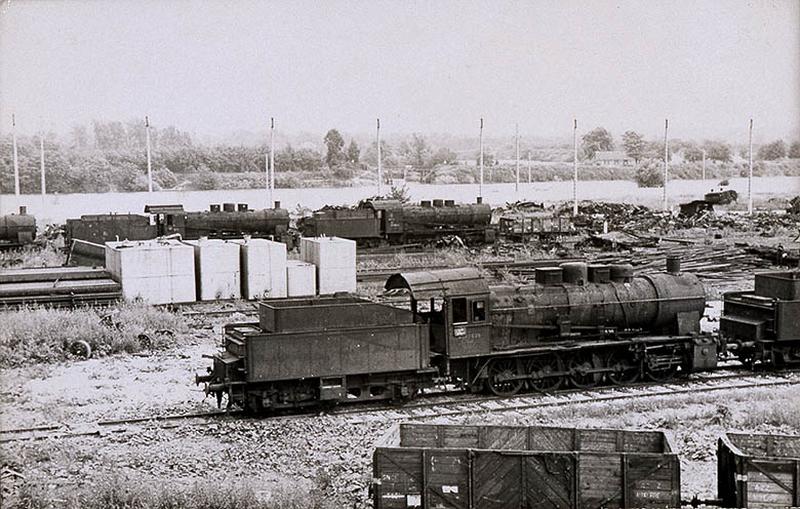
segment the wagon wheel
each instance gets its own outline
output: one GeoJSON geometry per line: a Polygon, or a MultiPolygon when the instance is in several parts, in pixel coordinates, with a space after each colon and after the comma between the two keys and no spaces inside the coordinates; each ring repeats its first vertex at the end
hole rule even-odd
{"type": "Polygon", "coordinates": [[[635,363],[629,360],[623,351],[611,351],[606,358],[606,366],[609,370],[607,374],[609,381],[616,385],[630,384],[636,382],[639,378],[641,374],[640,367],[635,363]]]}
{"type": "Polygon", "coordinates": [[[511,396],[520,391],[524,384],[523,379],[515,378],[519,374],[517,366],[517,361],[514,359],[496,359],[491,361],[488,370],[488,385],[492,393],[498,396],[511,396]]]}
{"type": "Polygon", "coordinates": [[[597,367],[593,354],[586,352],[578,352],[570,358],[568,365],[568,370],[572,385],[578,388],[588,388],[595,387],[601,381],[602,373],[595,373],[591,372],[597,367]]]}
{"type": "Polygon", "coordinates": [[[554,354],[550,355],[538,356],[526,360],[525,365],[525,373],[530,376],[529,383],[531,388],[537,391],[543,392],[554,391],[560,387],[563,381],[563,377],[559,376],[550,376],[551,374],[561,372],[561,363],[559,358],[554,354]]]}

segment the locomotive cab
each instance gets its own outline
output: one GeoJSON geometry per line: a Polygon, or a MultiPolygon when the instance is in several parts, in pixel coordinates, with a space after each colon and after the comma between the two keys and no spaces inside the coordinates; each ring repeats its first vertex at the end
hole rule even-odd
{"type": "Polygon", "coordinates": [[[164,236],[177,233],[183,236],[185,233],[185,226],[186,216],[182,205],[146,205],[144,211],[153,215],[155,221],[157,236],[164,236]]]}
{"type": "Polygon", "coordinates": [[[404,289],[409,292],[411,300],[411,308],[417,319],[429,324],[430,332],[430,349],[433,354],[450,358],[458,358],[471,356],[491,350],[491,330],[490,295],[486,281],[475,268],[460,268],[454,269],[396,274],[390,277],[385,286],[386,291],[404,289]],[[421,310],[422,305],[428,310],[421,310]]]}

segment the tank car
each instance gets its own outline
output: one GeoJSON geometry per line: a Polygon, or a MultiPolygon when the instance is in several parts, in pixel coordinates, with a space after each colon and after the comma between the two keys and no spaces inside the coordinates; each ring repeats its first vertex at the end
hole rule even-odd
{"type": "Polygon", "coordinates": [[[796,365],[800,363],[800,271],[779,271],[755,274],[755,290],[740,292],[728,292],[723,297],[723,311],[720,321],[720,333],[724,346],[746,364],[764,364],[776,366],[796,365]]]}
{"type": "Polygon", "coordinates": [[[705,304],[704,289],[695,275],[681,273],[673,262],[672,272],[633,276],[630,267],[571,264],[539,270],[535,284],[490,286],[475,268],[466,268],[394,274],[385,284],[386,291],[410,295],[410,312],[345,296],[310,299],[281,299],[260,303],[260,323],[228,325],[225,329],[223,351],[213,357],[213,367],[195,380],[221,401],[226,394],[229,402],[256,410],[312,405],[323,401],[342,402],[409,397],[436,382],[454,384],[471,391],[487,390],[504,397],[525,390],[551,391],[566,383],[579,388],[604,383],[630,383],[644,376],[658,381],[716,365],[716,344],[708,334],[701,333],[699,323],[705,304]]]}
{"type": "Polygon", "coordinates": [[[19,214],[0,215],[0,248],[8,248],[19,247],[34,242],[36,235],[36,221],[34,216],[27,214],[26,207],[22,206],[19,209],[19,214]]]}

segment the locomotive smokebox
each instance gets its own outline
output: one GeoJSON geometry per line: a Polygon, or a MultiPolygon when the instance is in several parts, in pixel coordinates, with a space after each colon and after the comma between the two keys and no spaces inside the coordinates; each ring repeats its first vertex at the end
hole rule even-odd
{"type": "Polygon", "coordinates": [[[234,203],[223,203],[223,211],[226,212],[235,212],[236,208],[234,203]]]}
{"type": "Polygon", "coordinates": [[[209,208],[210,212],[220,212],[221,209],[219,204],[211,204],[209,208]]]}
{"type": "Polygon", "coordinates": [[[666,261],[666,271],[671,274],[681,274],[681,262],[679,256],[670,255],[672,256],[667,256],[666,261]]]}
{"type": "Polygon", "coordinates": [[[248,205],[247,203],[239,203],[237,206],[238,211],[241,212],[246,212],[249,210],[248,205]]]}

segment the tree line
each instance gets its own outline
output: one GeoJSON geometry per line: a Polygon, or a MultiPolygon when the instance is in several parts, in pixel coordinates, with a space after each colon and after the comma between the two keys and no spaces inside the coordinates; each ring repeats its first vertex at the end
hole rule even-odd
{"type": "MultiPolygon", "coordinates": [[[[44,136],[44,152],[48,193],[126,191],[143,191],[147,189],[146,132],[142,121],[106,122],[95,121],[89,126],[76,126],[62,139],[51,133],[44,136]]],[[[268,151],[266,144],[250,146],[225,143],[201,144],[189,133],[168,125],[164,128],[151,127],[152,164],[155,187],[159,189],[219,189],[225,175],[246,174],[253,176],[249,181],[242,178],[240,185],[254,187],[262,185],[268,151]]],[[[346,181],[377,165],[377,145],[375,141],[362,148],[354,138],[347,139],[338,129],[329,129],[318,146],[286,144],[275,152],[276,175],[280,186],[295,186],[314,181],[346,181]]],[[[427,175],[433,175],[436,169],[457,163],[458,154],[446,146],[433,146],[423,134],[413,133],[392,145],[381,139],[382,165],[389,170],[407,167],[418,169],[427,175]]],[[[21,191],[25,193],[39,193],[40,141],[38,136],[17,136],[21,191]]],[[[671,155],[680,150],[687,161],[699,161],[705,149],[707,159],[723,162],[731,161],[733,153],[731,146],[719,141],[693,142],[670,141],[671,155]]],[[[663,159],[663,142],[649,141],[635,131],[627,131],[621,138],[621,149],[638,163],[663,159]]],[[[599,127],[582,136],[581,160],[592,160],[598,151],[615,149],[614,139],[606,129],[599,127]]],[[[13,193],[14,185],[11,135],[5,135],[0,140],[0,193],[13,193]]],[[[800,157],[800,141],[787,146],[781,139],[759,147],[757,158],[765,160],[800,157]]],[[[489,148],[483,156],[486,166],[495,164],[497,160],[489,148]]],[[[501,146],[498,151],[509,152],[509,146],[501,146]]]]}

